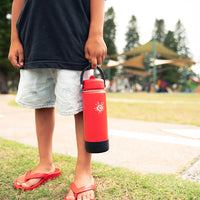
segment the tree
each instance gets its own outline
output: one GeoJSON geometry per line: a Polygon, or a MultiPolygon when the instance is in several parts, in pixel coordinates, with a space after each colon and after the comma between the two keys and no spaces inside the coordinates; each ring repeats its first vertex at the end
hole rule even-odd
{"type": "Polygon", "coordinates": [[[110,55],[115,54],[117,53],[117,49],[115,44],[116,32],[115,18],[115,13],[113,7],[111,7],[105,12],[104,29],[104,40],[107,46],[107,54],[110,55]]]}
{"type": "Polygon", "coordinates": [[[186,35],[186,31],[183,25],[179,19],[177,23],[176,23],[174,35],[177,43],[177,53],[179,53],[181,55],[188,56],[189,54],[189,49],[186,44],[186,39],[187,41],[186,35]]]}
{"type": "MultiPolygon", "coordinates": [[[[178,44],[176,39],[175,38],[175,33],[171,31],[168,31],[166,35],[165,32],[165,25],[164,20],[160,19],[161,20],[156,19],[155,25],[154,34],[157,40],[161,43],[166,47],[176,52],[177,52],[178,44]]],[[[158,74],[158,79],[161,79],[167,81],[170,85],[174,83],[179,83],[177,82],[181,81],[181,76],[180,68],[172,65],[166,65],[162,67],[165,68],[167,68],[167,70],[162,72],[158,74]]],[[[160,57],[161,59],[163,58],[161,57],[160,57]]]]}
{"type": "Polygon", "coordinates": [[[125,51],[127,51],[136,47],[139,45],[139,34],[137,30],[137,20],[135,16],[133,15],[132,15],[130,20],[128,24],[128,29],[125,35],[126,44],[124,50],[125,51]]]}
{"type": "Polygon", "coordinates": [[[165,37],[165,23],[163,19],[158,20],[157,18],[154,25],[154,28],[153,35],[156,39],[156,40],[163,44],[165,37]]]}
{"type": "MultiPolygon", "coordinates": [[[[188,49],[185,42],[186,38],[185,34],[185,30],[179,19],[176,25],[175,30],[174,32],[170,31],[167,32],[164,42],[164,46],[180,54],[181,55],[187,56],[188,54],[188,49]]],[[[170,65],[166,65],[164,66],[168,68],[168,70],[161,73],[159,75],[160,78],[168,81],[170,85],[171,84],[175,83],[182,84],[183,84],[185,80],[184,81],[185,77],[183,76],[184,68],[177,67],[177,66],[170,65]]]]}
{"type": "Polygon", "coordinates": [[[178,45],[174,35],[174,32],[170,31],[169,30],[165,37],[164,42],[164,46],[176,52],[177,52],[177,47],[178,45]]]}
{"type": "MultiPolygon", "coordinates": [[[[125,34],[125,38],[126,44],[124,48],[124,51],[127,51],[132,49],[138,46],[139,44],[139,34],[137,28],[137,20],[135,16],[133,15],[132,15],[128,23],[127,30],[127,32],[125,34]]],[[[133,75],[131,75],[133,76],[129,78],[129,80],[131,83],[135,82],[139,82],[138,77],[133,75]]],[[[126,60],[131,58],[135,56],[136,55],[126,55],[125,58],[126,60]]],[[[125,69],[130,67],[128,67],[124,66],[125,69]]],[[[134,69],[133,68],[133,67],[130,68],[134,69]]]]}
{"type": "MultiPolygon", "coordinates": [[[[180,79],[181,81],[181,74],[179,68],[179,67],[171,65],[166,65],[164,66],[168,69],[167,70],[159,74],[159,78],[163,79],[164,80],[168,80],[166,81],[170,84],[177,83],[180,79]]],[[[164,42],[164,46],[176,52],[177,52],[177,42],[174,36],[174,32],[170,31],[168,31],[165,37],[164,42]]]]}
{"type": "Polygon", "coordinates": [[[9,0],[1,0],[0,3],[0,58],[4,58],[7,57],[8,52],[9,48],[10,38],[10,19],[7,17],[10,12],[11,6],[11,1],[9,0]]]}
{"type": "Polygon", "coordinates": [[[8,60],[8,55],[10,43],[10,20],[8,16],[10,15],[11,11],[12,0],[1,0],[0,3],[0,74],[1,78],[0,87],[0,93],[7,93],[8,91],[8,83],[7,85],[8,80],[14,80],[19,74],[18,70],[17,70],[13,68],[8,60]]]}
{"type": "MultiPolygon", "coordinates": [[[[107,54],[110,55],[117,54],[117,49],[115,44],[116,32],[115,17],[115,13],[113,7],[111,7],[105,12],[104,29],[104,33],[103,31],[104,36],[104,40],[106,44],[107,48],[107,54]]],[[[110,79],[111,80],[116,72],[116,68],[112,68],[114,69],[107,69],[105,75],[106,73],[106,78],[110,79]]]]}
{"type": "MultiPolygon", "coordinates": [[[[175,37],[177,44],[177,54],[178,52],[181,56],[185,57],[185,56],[189,57],[189,48],[187,46],[187,42],[186,31],[183,25],[179,19],[175,26],[175,37]]],[[[182,73],[181,82],[182,82],[184,86],[184,90],[185,88],[186,90],[187,80],[190,75],[192,73],[187,70],[187,66],[184,66],[186,67],[180,69],[181,73],[182,73]]]]}

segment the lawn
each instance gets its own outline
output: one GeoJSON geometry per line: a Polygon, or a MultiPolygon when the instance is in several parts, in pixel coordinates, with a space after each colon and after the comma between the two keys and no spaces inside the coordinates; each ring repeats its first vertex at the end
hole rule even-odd
{"type": "Polygon", "coordinates": [[[110,117],[128,119],[148,121],[169,123],[182,124],[195,125],[200,126],[200,94],[166,94],[160,93],[156,94],[138,93],[127,94],[113,93],[108,93],[107,98],[108,116],[110,117]]]}
{"type": "MultiPolygon", "coordinates": [[[[144,174],[138,173],[122,168],[118,168],[98,163],[92,163],[94,177],[97,183],[97,188],[95,192],[96,200],[134,200],[181,199],[200,199],[200,184],[181,179],[175,175],[144,174]]],[[[5,140],[0,138],[0,144],[1,148],[0,155],[0,200],[20,200],[25,199],[30,200],[34,199],[41,200],[62,200],[69,190],[70,184],[73,180],[74,168],[76,161],[76,159],[69,156],[58,154],[53,155],[55,166],[62,169],[62,176],[46,183],[35,190],[26,192],[14,189],[13,183],[19,175],[34,167],[38,162],[38,153],[36,148],[28,146],[11,141],[5,140]]]]}
{"type": "MultiPolygon", "coordinates": [[[[178,94],[159,93],[155,94],[147,93],[124,93],[126,94],[118,93],[107,93],[107,107],[108,117],[115,118],[138,120],[156,122],[170,123],[177,124],[183,124],[200,126],[200,94],[176,93],[178,94]]],[[[20,106],[13,100],[8,103],[8,105],[13,106],[20,106]]]]}

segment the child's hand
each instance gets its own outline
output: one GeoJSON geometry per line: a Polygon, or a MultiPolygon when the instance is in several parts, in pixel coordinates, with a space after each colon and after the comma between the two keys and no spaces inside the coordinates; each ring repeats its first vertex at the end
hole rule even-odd
{"type": "Polygon", "coordinates": [[[91,63],[92,69],[96,69],[98,64],[99,66],[102,63],[106,56],[107,52],[107,48],[104,41],[102,36],[89,36],[87,42],[86,41],[84,52],[85,50],[85,58],[91,63]]]}
{"type": "Polygon", "coordinates": [[[9,53],[8,58],[13,66],[13,67],[18,68],[22,68],[24,64],[24,56],[22,44],[18,41],[13,42],[11,43],[9,53]]]}

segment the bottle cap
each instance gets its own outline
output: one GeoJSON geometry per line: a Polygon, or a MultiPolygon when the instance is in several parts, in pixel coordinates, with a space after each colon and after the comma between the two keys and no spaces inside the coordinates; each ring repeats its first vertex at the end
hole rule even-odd
{"type": "Polygon", "coordinates": [[[90,79],[86,80],[83,81],[83,90],[95,90],[104,89],[104,80],[102,79],[94,78],[96,77],[92,75],[91,77],[90,75],[90,79]]]}

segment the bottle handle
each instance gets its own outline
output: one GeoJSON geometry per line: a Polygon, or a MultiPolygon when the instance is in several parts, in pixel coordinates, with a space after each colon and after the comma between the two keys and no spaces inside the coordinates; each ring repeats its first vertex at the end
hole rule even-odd
{"type": "MultiPolygon", "coordinates": [[[[91,65],[89,65],[85,68],[84,68],[81,74],[80,81],[81,86],[83,87],[83,76],[85,72],[86,71],[93,68],[91,68],[91,65]]],[[[101,77],[104,81],[104,85],[106,88],[105,79],[105,78],[103,70],[99,67],[98,68],[98,65],[96,69],[100,72],[101,76],[101,77]]]]}

